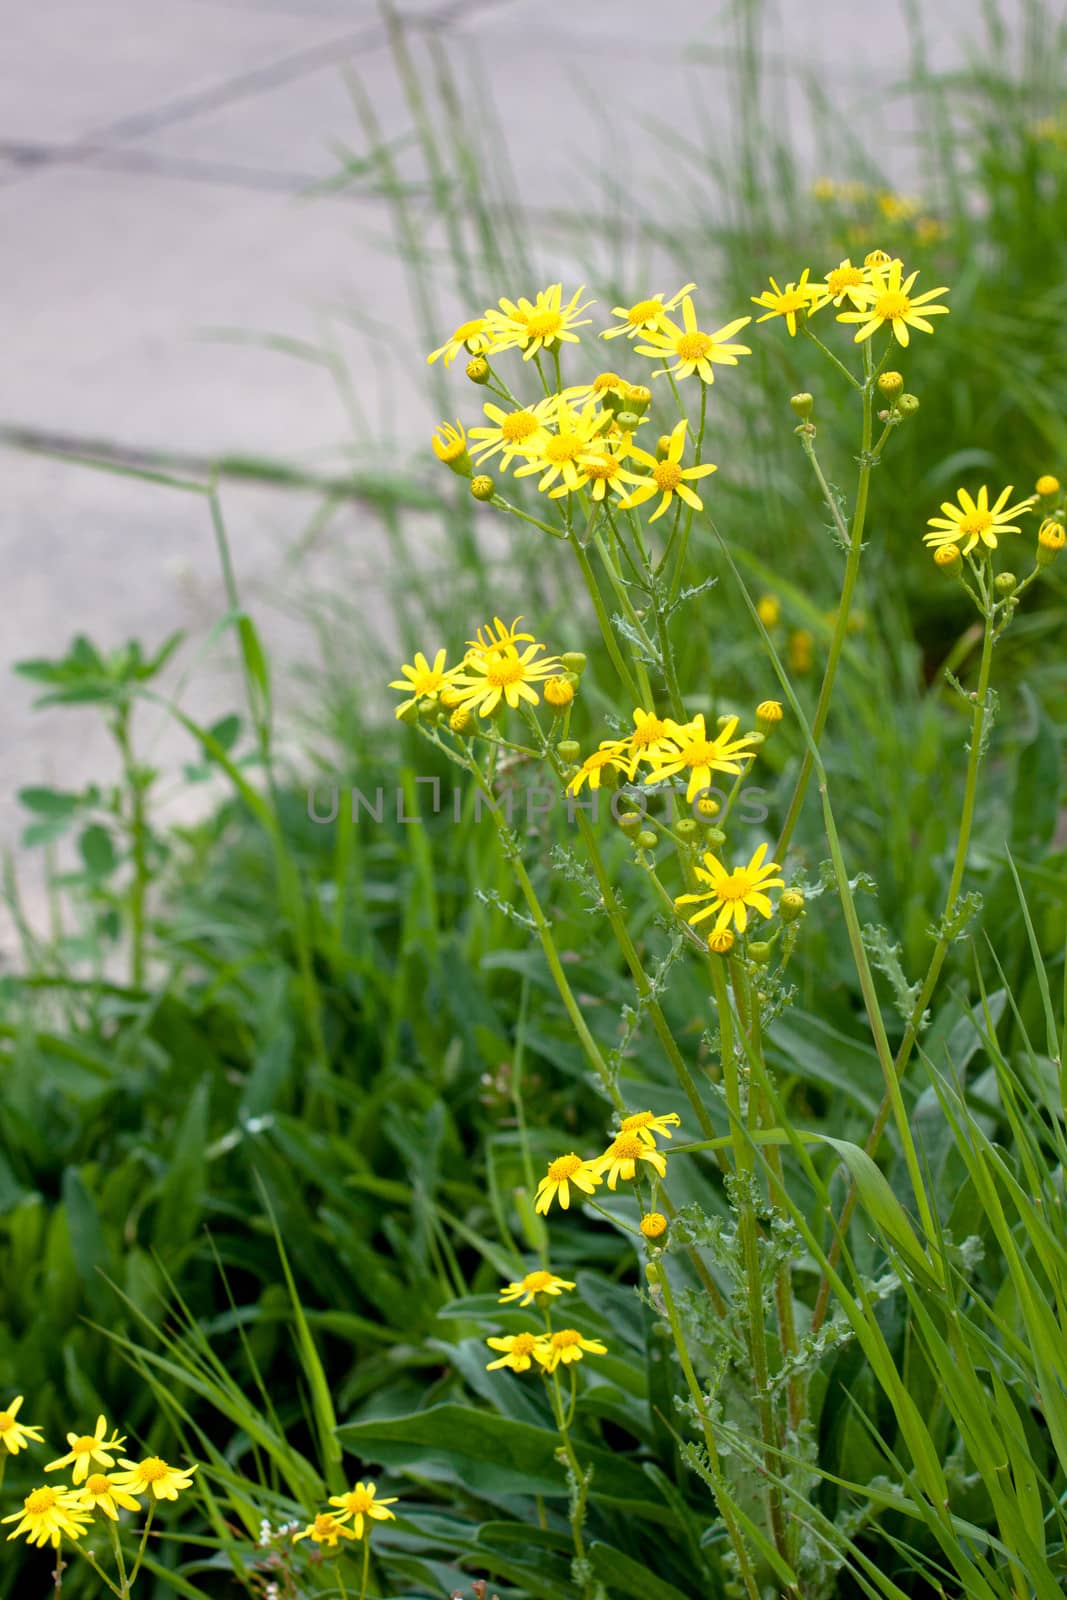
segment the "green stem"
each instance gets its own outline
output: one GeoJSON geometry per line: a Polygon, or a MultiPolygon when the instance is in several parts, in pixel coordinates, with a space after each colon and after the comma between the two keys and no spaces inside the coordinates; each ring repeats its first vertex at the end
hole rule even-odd
{"type": "Polygon", "coordinates": [[[593,604],[602,638],[612,663],[621,681],[635,700],[640,698],[638,688],[620,651],[607,612],[602,595],[586,551],[578,541],[572,539],[571,544],[577,558],[585,584],[593,604]]]}
{"type": "MultiPolygon", "coordinates": [[[[572,1444],[564,1411],[557,1369],[553,1369],[551,1376],[551,1395],[554,1414],[564,1453],[574,1481],[573,1493],[570,1497],[570,1523],[576,1561],[587,1571],[587,1561],[583,1530],[591,1476],[583,1473],[572,1444]]],[[[583,1582],[583,1594],[589,1596],[592,1580],[588,1575],[583,1582]]]]}
{"type": "Polygon", "coordinates": [[[108,1530],[121,1586],[121,1591],[124,1597],[129,1596],[129,1584],[126,1573],[124,1556],[116,1522],[108,1518],[108,1530]]]}
{"type": "MultiPolygon", "coordinates": [[[[364,1545],[359,1600],[366,1600],[366,1596],[369,1574],[370,1552],[370,1530],[368,1526],[364,1536],[364,1545]]],[[[345,1594],[342,1578],[342,1596],[345,1594]]]]}
{"type": "MultiPolygon", "coordinates": [[[[817,347],[853,388],[861,391],[864,386],[854,375],[811,330],[809,325],[805,322],[802,326],[802,331],[817,347]]],[[[869,373],[870,344],[867,340],[864,345],[864,355],[869,373]]]]}
{"type": "Polygon", "coordinates": [[[145,800],[145,782],[137,767],[130,737],[130,708],[124,704],[117,713],[113,731],[120,751],[124,778],[130,805],[128,824],[133,871],[133,879],[130,889],[130,958],[131,986],[137,989],[143,988],[145,969],[145,908],[149,875],[147,860],[147,845],[148,833],[145,800]]]}
{"type": "Polygon", "coordinates": [[[129,1576],[128,1585],[129,1590],[132,1590],[142,1564],[155,1509],[155,1501],[150,1501],[135,1563],[132,1571],[129,1576]]]}
{"type": "MultiPolygon", "coordinates": [[[[874,387],[872,359],[868,340],[864,346],[866,377],[863,386],[852,384],[862,388],[863,415],[860,469],[843,585],[827,660],[811,730],[813,744],[817,748],[827,721],[840,658],[847,633],[850,610],[860,567],[871,470],[871,451],[874,387]]],[[[815,749],[809,744],[804,755],[794,791],[775,851],[775,859],[783,861],[801,811],[813,768],[815,749]]],[[[802,441],[816,469],[828,505],[843,536],[845,531],[840,511],[833,500],[816,461],[809,438],[802,436],[802,441]]],[[[809,337],[819,342],[809,331],[809,337]]]]}

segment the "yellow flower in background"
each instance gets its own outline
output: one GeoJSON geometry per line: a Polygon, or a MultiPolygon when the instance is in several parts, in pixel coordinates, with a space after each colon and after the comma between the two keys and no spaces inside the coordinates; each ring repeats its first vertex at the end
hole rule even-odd
{"type": "Polygon", "coordinates": [[[655,1149],[655,1136],[659,1135],[668,1139],[672,1138],[671,1126],[680,1126],[680,1118],[676,1112],[657,1115],[649,1110],[629,1115],[620,1123],[619,1136],[634,1134],[646,1144],[655,1149]]]}
{"type": "Polygon", "coordinates": [[[1003,489],[995,502],[990,506],[987,486],[982,485],[975,501],[964,487],[958,490],[958,505],[944,501],[941,506],[944,516],[928,519],[928,531],[922,536],[929,547],[956,545],[964,556],[980,542],[991,550],[997,548],[999,533],[1021,533],[1020,529],[1011,519],[1032,509],[1032,497],[1008,508],[1007,502],[1012,493],[1012,486],[1003,489]]]}
{"type": "Polygon", "coordinates": [[[862,342],[883,327],[889,327],[899,344],[906,347],[910,342],[910,328],[932,334],[933,328],[927,319],[932,315],[948,314],[950,307],[932,303],[939,295],[949,292],[944,285],[915,296],[911,292],[918,274],[918,268],[904,279],[902,262],[898,259],[890,262],[888,266],[871,266],[866,304],[863,309],[841,312],[836,319],[841,322],[860,324],[855,335],[855,342],[862,342]]]}
{"type": "Polygon", "coordinates": [[[658,717],[654,711],[645,711],[639,706],[634,706],[634,730],[630,737],[630,754],[640,761],[648,761],[668,747],[671,739],[678,731],[678,723],[671,721],[670,717],[658,717]]]}
{"type": "Polygon", "coordinates": [[[536,659],[545,645],[533,641],[521,652],[513,646],[470,651],[463,665],[450,681],[450,691],[454,691],[456,708],[477,709],[482,717],[490,716],[502,700],[514,711],[522,702],[537,706],[539,697],[532,685],[541,682],[557,673],[560,667],[559,658],[552,656],[536,659]]]}
{"type": "Polygon", "coordinates": [[[686,421],[681,419],[670,435],[665,459],[661,460],[636,447],[631,448],[630,459],[648,468],[650,475],[647,479],[631,475],[635,487],[621,503],[623,509],[631,509],[660,494],[660,504],[648,520],[655,521],[669,508],[676,493],[693,510],[703,510],[703,502],[691,487],[691,483],[716,471],[717,467],[709,463],[683,468],[680,464],[685,445],[686,421]]]}
{"type": "Polygon", "coordinates": [[[774,277],[770,278],[770,289],[764,291],[758,296],[751,297],[754,304],[766,308],[764,315],[757,319],[758,324],[779,316],[785,319],[789,335],[795,337],[797,330],[797,319],[799,315],[815,311],[825,302],[826,290],[825,285],[809,283],[810,268],[805,268],[798,281],[788,283],[783,291],[774,277]]]}
{"type": "Polygon", "coordinates": [[[76,1502],[84,1510],[100,1510],[113,1521],[118,1521],[118,1507],[138,1512],[140,1504],[130,1491],[122,1487],[117,1479],[101,1473],[94,1473],[89,1475],[84,1486],[76,1495],[76,1502]]]}
{"type": "Polygon", "coordinates": [[[710,333],[699,328],[691,296],[687,294],[682,299],[682,327],[666,315],[657,330],[643,335],[650,342],[634,346],[637,353],[656,359],[673,357],[672,363],[658,370],[653,376],[671,374],[677,379],[683,379],[695,373],[707,384],[714,383],[714,364],[738,365],[738,356],[752,354],[749,347],[729,341],[752,320],[750,316],[740,317],[710,333]]]}
{"type": "Polygon", "coordinates": [[[157,1456],[151,1456],[139,1462],[122,1459],[119,1464],[123,1471],[115,1476],[114,1482],[122,1488],[140,1494],[151,1495],[154,1500],[176,1500],[178,1495],[191,1487],[192,1478],[197,1469],[196,1464],[186,1469],[173,1467],[157,1456]]]}
{"type": "Polygon", "coordinates": [[[461,324],[445,344],[428,355],[427,363],[432,364],[443,356],[446,368],[450,366],[459,353],[468,352],[472,354],[481,353],[488,347],[489,341],[484,335],[487,320],[483,317],[470,320],[461,324]]]}
{"type": "Polygon", "coordinates": [[[486,403],[482,410],[493,425],[489,427],[480,426],[469,429],[474,459],[481,463],[501,451],[501,466],[506,469],[517,455],[522,455],[529,448],[535,448],[548,439],[547,418],[554,405],[555,397],[549,397],[533,406],[506,411],[495,403],[486,403]]]}
{"type": "Polygon", "coordinates": [[[115,1465],[115,1457],[111,1452],[120,1448],[125,1442],[125,1436],[114,1435],[111,1439],[106,1438],[108,1430],[105,1416],[101,1414],[97,1417],[94,1435],[78,1435],[69,1431],[65,1437],[70,1448],[67,1454],[47,1464],[44,1469],[47,1473],[72,1465],[72,1481],[76,1486],[85,1480],[93,1464],[108,1470],[115,1465]]]}
{"type": "Polygon", "coordinates": [[[589,402],[578,411],[560,398],[556,405],[553,420],[556,431],[547,433],[544,439],[529,443],[526,450],[527,459],[524,465],[516,469],[515,477],[541,474],[537,489],[546,491],[559,479],[566,488],[573,492],[582,486],[581,466],[584,460],[603,448],[600,437],[608,423],[608,416],[593,402],[589,402]]]}
{"type": "Polygon", "coordinates": [[[702,909],[686,918],[693,927],[712,916],[716,917],[715,934],[727,931],[732,921],[740,934],[747,929],[749,908],[757,911],[764,917],[770,917],[774,910],[766,892],[770,887],[784,888],[784,879],[777,875],[781,868],[774,862],[763,865],[769,846],[765,843],[760,845],[746,865],[737,867],[730,871],[710,852],[703,856],[704,866],[695,868],[697,877],[708,885],[707,892],[686,894],[675,898],[676,907],[700,903],[702,909]]]}
{"type": "Polygon", "coordinates": [[[490,341],[489,349],[493,352],[514,348],[523,350],[523,360],[529,360],[545,348],[559,342],[580,342],[573,328],[588,325],[591,319],[578,320],[579,313],[594,301],[579,302],[585,286],[580,287],[566,304],[562,304],[562,285],[557,283],[539,292],[533,302],[522,296],[516,303],[502,296],[498,303],[499,309],[490,309],[486,314],[486,328],[490,341]]]}
{"type": "Polygon", "coordinates": [[[526,1306],[539,1294],[558,1296],[565,1291],[572,1291],[575,1287],[575,1283],[561,1278],[547,1270],[539,1269],[526,1274],[522,1279],[509,1283],[501,1292],[499,1298],[501,1303],[511,1303],[517,1300],[520,1306],[526,1306]]]}
{"type": "Polygon", "coordinates": [[[486,1370],[491,1371],[506,1367],[518,1373],[530,1370],[534,1359],[539,1357],[537,1353],[547,1347],[546,1335],[536,1335],[526,1332],[513,1335],[487,1338],[486,1343],[491,1349],[503,1352],[500,1358],[487,1364],[486,1370]]]}
{"type": "Polygon", "coordinates": [[[505,624],[500,617],[494,617],[493,621],[476,630],[476,639],[467,641],[468,653],[485,654],[495,651],[505,651],[515,648],[521,643],[533,643],[535,638],[534,634],[519,630],[518,625],[523,619],[521,615],[516,617],[510,625],[505,624]]]}
{"type": "Polygon", "coordinates": [[[738,717],[731,717],[714,738],[708,737],[704,717],[701,713],[683,727],[676,726],[671,735],[671,745],[648,757],[653,769],[645,782],[657,782],[685,771],[689,773],[686,798],[690,803],[700,791],[712,787],[712,774],[717,771],[736,775],[741,772],[743,762],[754,754],[750,735],[743,735],[739,740],[733,737],[738,724],[738,717]]]}
{"type": "Polygon", "coordinates": [[[461,476],[470,476],[471,465],[467,447],[465,431],[457,418],[455,425],[445,422],[439,424],[431,439],[433,451],[439,461],[461,476]]]}
{"type": "Polygon", "coordinates": [[[639,301],[628,307],[617,306],[612,308],[612,315],[621,319],[621,324],[604,330],[599,337],[608,340],[624,335],[630,339],[660,331],[668,320],[666,313],[675,309],[683,299],[695,289],[695,283],[688,283],[667,300],[659,293],[639,301]]]}
{"type": "Polygon", "coordinates": [[[416,652],[413,664],[403,664],[401,668],[402,678],[389,683],[389,687],[403,691],[408,694],[408,698],[397,708],[396,715],[399,718],[422,699],[435,699],[455,675],[458,669],[444,669],[447,653],[444,648],[437,650],[432,665],[422,652],[416,652]]]}
{"type": "Polygon", "coordinates": [[[87,1513],[79,1507],[76,1495],[68,1489],[50,1486],[44,1486],[34,1490],[24,1498],[22,1509],[0,1519],[4,1524],[17,1523],[8,1540],[25,1536],[29,1543],[43,1548],[48,1542],[58,1549],[62,1537],[75,1540],[83,1535],[90,1520],[87,1513]]]}
{"type": "Polygon", "coordinates": [[[550,1335],[543,1340],[535,1351],[536,1358],[548,1373],[554,1372],[560,1364],[568,1365],[581,1360],[586,1353],[602,1355],[607,1354],[607,1347],[599,1340],[585,1338],[576,1329],[564,1329],[550,1335]]]}
{"type": "MultiPolygon", "coordinates": [[[[575,467],[579,488],[586,488],[595,502],[603,501],[609,489],[624,498],[636,480],[635,475],[625,470],[624,466],[630,435],[626,435],[624,443],[616,450],[605,447],[593,449],[579,458],[575,467]]],[[[565,482],[548,491],[550,498],[559,498],[571,491],[565,482]]]]}
{"type": "Polygon", "coordinates": [[[834,306],[838,307],[847,299],[852,306],[861,310],[866,304],[866,292],[868,285],[868,272],[862,267],[852,265],[850,258],[845,258],[838,266],[827,273],[824,280],[827,297],[834,306]]]}
{"type": "Polygon", "coordinates": [[[789,667],[799,673],[811,672],[814,660],[814,636],[808,629],[796,629],[790,635],[787,642],[787,656],[789,667]]]}
{"type": "Polygon", "coordinates": [[[20,1395],[14,1397],[5,1410],[0,1411],[0,1444],[10,1454],[15,1455],[30,1442],[43,1443],[43,1437],[38,1427],[17,1422],[18,1414],[24,1402],[24,1396],[20,1395]]]}
{"type": "Polygon", "coordinates": [[[1035,483],[1035,491],[1039,496],[1050,497],[1058,493],[1061,487],[1059,479],[1051,474],[1042,474],[1035,483]]]}
{"type": "Polygon", "coordinates": [[[398,1502],[396,1497],[376,1498],[376,1483],[359,1481],[346,1494],[329,1498],[329,1505],[337,1508],[339,1515],[338,1520],[346,1522],[351,1517],[356,1539],[362,1539],[364,1532],[364,1518],[374,1521],[395,1520],[395,1514],[386,1508],[398,1502]]]}
{"type": "Polygon", "coordinates": [[[781,605],[778,597],[772,594],[764,594],[757,603],[757,613],[764,626],[769,629],[776,626],[781,616],[781,605]]]}
{"type": "Polygon", "coordinates": [[[316,1515],[313,1521],[302,1530],[293,1534],[293,1544],[307,1538],[317,1544],[336,1547],[340,1538],[355,1540],[358,1536],[331,1512],[324,1512],[316,1515]]]}
{"type": "Polygon", "coordinates": [[[585,759],[566,787],[568,793],[577,794],[586,783],[591,790],[599,790],[605,769],[624,772],[629,779],[633,774],[633,761],[628,740],[610,740],[602,742],[598,750],[585,759]]]}
{"type": "Polygon", "coordinates": [[[877,195],[876,200],[878,208],[887,221],[892,222],[908,221],[916,217],[921,209],[920,202],[912,197],[902,196],[884,190],[877,195]]]}
{"type": "Polygon", "coordinates": [[[592,1169],[600,1174],[607,1173],[607,1184],[609,1189],[614,1191],[619,1180],[629,1180],[634,1178],[639,1163],[647,1163],[662,1179],[666,1172],[666,1155],[657,1149],[654,1141],[649,1145],[639,1132],[620,1132],[603,1155],[591,1163],[592,1169]]]}
{"type": "Polygon", "coordinates": [[[558,1199],[561,1210],[569,1209],[571,1196],[570,1189],[571,1184],[586,1194],[592,1194],[602,1180],[586,1160],[571,1152],[549,1163],[546,1175],[538,1185],[535,1202],[535,1211],[541,1214],[547,1214],[554,1199],[558,1199]]]}

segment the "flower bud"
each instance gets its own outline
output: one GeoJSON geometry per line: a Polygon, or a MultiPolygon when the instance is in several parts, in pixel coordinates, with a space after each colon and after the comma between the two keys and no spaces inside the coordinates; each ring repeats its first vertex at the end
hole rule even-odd
{"type": "Polygon", "coordinates": [[[1044,474],[1038,478],[1035,487],[1037,494],[1044,497],[1050,497],[1058,493],[1060,489],[1060,482],[1054,475],[1044,474]]]}
{"type": "Polygon", "coordinates": [[[1037,564],[1042,567],[1049,565],[1058,555],[1064,546],[1066,536],[1063,524],[1055,518],[1048,518],[1042,523],[1038,533],[1037,564]]]}
{"type": "Polygon", "coordinates": [[[902,416],[913,416],[920,408],[920,401],[916,395],[909,393],[901,393],[897,403],[898,410],[902,416]]]}
{"type": "Polygon", "coordinates": [[[570,651],[562,654],[560,658],[562,666],[569,672],[581,675],[587,664],[587,656],[581,652],[570,651]]]}
{"type": "Polygon", "coordinates": [[[886,371],[880,375],[877,381],[878,389],[883,395],[892,400],[902,393],[904,381],[902,375],[896,371],[886,371]]]}
{"type": "Polygon", "coordinates": [[[573,701],[575,692],[573,683],[566,677],[556,675],[546,680],[543,690],[545,702],[556,710],[562,709],[570,705],[573,701]]]}
{"type": "Polygon", "coordinates": [[[867,254],[864,259],[864,266],[869,268],[873,267],[882,268],[889,266],[892,260],[891,256],[885,251],[881,249],[875,249],[867,254]]]}
{"type": "Polygon", "coordinates": [[[735,939],[733,932],[727,928],[720,931],[713,931],[708,937],[707,943],[710,952],[721,955],[729,954],[734,947],[735,939]]]}
{"type": "Polygon", "coordinates": [[[806,420],[811,416],[814,405],[813,396],[807,392],[801,392],[793,395],[790,400],[790,405],[795,414],[802,420],[806,420]]]}
{"type": "Polygon", "coordinates": [[[465,369],[467,377],[475,384],[482,385],[488,383],[491,375],[490,365],[483,355],[475,355],[467,364],[465,369]]]}
{"type": "Polygon", "coordinates": [[[408,725],[413,725],[418,722],[420,713],[419,706],[417,702],[412,701],[397,711],[397,719],[408,725]]]}
{"type": "Polygon", "coordinates": [[[640,415],[629,409],[616,412],[615,421],[620,431],[627,433],[633,433],[641,423],[640,415]]]}
{"type": "Polygon", "coordinates": [[[646,1239],[652,1240],[661,1236],[667,1230],[667,1218],[659,1212],[650,1212],[643,1215],[640,1221],[640,1230],[646,1239]]]}
{"type": "Polygon", "coordinates": [[[760,703],[756,709],[756,720],[759,727],[766,733],[770,732],[782,721],[784,713],[782,704],[774,700],[767,700],[760,703]]]}
{"type": "Polygon", "coordinates": [[[651,390],[643,385],[629,385],[625,391],[626,409],[640,417],[648,410],[651,402],[651,390]]]}
{"type": "Polygon", "coordinates": [[[671,435],[662,435],[657,439],[656,454],[658,459],[663,460],[667,458],[671,442],[671,435]]]}
{"type": "Polygon", "coordinates": [[[655,832],[647,829],[644,829],[636,835],[636,843],[638,847],[644,850],[650,850],[655,848],[658,842],[658,838],[655,832]]]}
{"type": "Polygon", "coordinates": [[[801,890],[794,889],[788,889],[779,897],[778,910],[782,921],[787,923],[795,920],[802,915],[805,907],[805,898],[801,890]]]}
{"type": "Polygon", "coordinates": [[[660,1283],[661,1279],[660,1269],[656,1262],[647,1262],[645,1268],[645,1275],[647,1280],[651,1285],[656,1286],[660,1283]]]}
{"type": "Polygon", "coordinates": [[[994,580],[994,589],[999,596],[1007,596],[1014,592],[1018,581],[1016,575],[1007,571],[997,574],[994,580]]]}
{"type": "Polygon", "coordinates": [[[562,761],[568,763],[580,761],[581,749],[579,743],[573,740],[564,740],[557,744],[556,751],[562,761]]]}
{"type": "Polygon", "coordinates": [[[770,958],[772,947],[770,943],[763,941],[756,941],[748,943],[747,952],[750,959],[758,964],[766,964],[770,958]]]}
{"type": "Polygon", "coordinates": [[[431,442],[434,453],[440,462],[459,475],[470,478],[472,471],[471,461],[467,451],[465,431],[457,419],[455,426],[446,422],[440,424],[433,434],[431,442]]]}
{"type": "Polygon", "coordinates": [[[962,568],[962,557],[959,547],[952,543],[938,547],[935,551],[933,558],[936,565],[949,576],[955,576],[962,568]]]}
{"type": "Polygon", "coordinates": [[[420,720],[431,722],[438,721],[445,709],[441,704],[437,696],[426,696],[418,702],[418,715],[420,720]]]}
{"type": "Polygon", "coordinates": [[[709,793],[699,795],[695,802],[695,808],[701,819],[708,820],[718,815],[721,809],[721,804],[715,796],[709,793]]]}
{"type": "Polygon", "coordinates": [[[637,811],[624,811],[617,816],[616,820],[619,827],[625,833],[632,833],[641,828],[644,820],[644,813],[637,811]]]}
{"type": "Polygon", "coordinates": [[[486,474],[480,474],[472,478],[470,487],[472,496],[478,501],[483,502],[491,501],[495,493],[495,483],[492,477],[486,474]]]}
{"type": "Polygon", "coordinates": [[[686,843],[694,842],[701,836],[701,826],[694,818],[682,818],[675,825],[674,831],[677,837],[686,843]]]}
{"type": "Polygon", "coordinates": [[[719,848],[726,842],[726,835],[724,831],[717,827],[707,827],[705,831],[705,838],[707,843],[714,848],[719,848]]]}
{"type": "Polygon", "coordinates": [[[473,715],[468,707],[457,707],[452,712],[449,718],[449,726],[452,732],[459,734],[467,732],[473,720],[473,715]]]}

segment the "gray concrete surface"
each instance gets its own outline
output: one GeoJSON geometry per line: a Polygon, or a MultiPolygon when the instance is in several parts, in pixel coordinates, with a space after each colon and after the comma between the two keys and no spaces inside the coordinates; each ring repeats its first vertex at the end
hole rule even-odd
{"type": "MultiPolygon", "coordinates": [[[[414,197],[426,249],[445,247],[424,196],[426,176],[382,13],[370,0],[42,0],[6,13],[0,77],[0,428],[88,445],[205,459],[235,451],[328,472],[425,432],[433,416],[388,204],[367,181],[345,192],[312,192],[336,173],[340,147],[361,157],[369,147],[345,74],[361,83],[414,197]],[[264,348],[262,335],[312,342],[328,339],[355,376],[368,416],[356,426],[327,368],[264,348]]],[[[598,173],[610,157],[650,210],[673,177],[641,119],[646,110],[691,137],[708,128],[727,138],[737,77],[726,56],[733,9],[705,0],[396,0],[409,48],[425,69],[432,48],[477,77],[495,102],[522,206],[543,215],[593,217],[605,195],[598,173]]],[[[112,646],[134,632],[150,643],[180,625],[201,641],[224,605],[204,506],[185,496],[47,460],[0,443],[0,534],[7,600],[2,641],[0,843],[17,838],[16,788],[45,779],[73,787],[101,769],[101,743],[71,732],[71,714],[30,715],[28,689],[8,675],[12,660],[56,651],[79,629],[112,646]]],[[[762,37],[781,85],[774,104],[802,151],[814,149],[796,79],[811,74],[840,109],[841,137],[895,149],[896,170],[912,171],[906,102],[872,120],[869,91],[906,75],[909,49],[900,0],[785,0],[763,10],[762,37]]],[[[286,490],[225,488],[240,573],[263,602],[272,644],[297,656],[308,642],[268,604],[311,502],[286,490]]],[[[946,70],[964,58],[973,34],[966,0],[919,0],[936,66],[946,70]]],[[[229,703],[225,655],[213,652],[194,689],[199,707],[229,703]]],[[[352,575],[353,517],[334,522],[331,547],[343,572],[352,575]]],[[[464,308],[445,291],[438,301],[442,335],[464,308]]],[[[156,754],[177,760],[181,740],[163,732],[156,754]]],[[[547,247],[545,255],[569,271],[568,246],[547,247]]]]}

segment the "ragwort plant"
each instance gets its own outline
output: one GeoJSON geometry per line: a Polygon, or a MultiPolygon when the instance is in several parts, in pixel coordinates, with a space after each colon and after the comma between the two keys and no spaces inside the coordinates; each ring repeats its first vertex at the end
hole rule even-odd
{"type": "MultiPolygon", "coordinates": [[[[858,921],[855,866],[844,859],[825,747],[863,556],[872,475],[921,408],[890,363],[949,311],[944,285],[920,289],[900,258],[877,249],[812,279],[810,268],[751,297],[762,315],[818,349],[832,384],[846,385],[858,410],[857,481],[849,505],[831,485],[818,443],[816,398],[793,395],[796,435],[841,545],[841,588],[815,706],[806,713],[795,673],[811,666],[810,649],[793,638],[785,661],[773,640],[776,601],[751,595],[732,552],[741,535],[715,525],[708,455],[718,394],[751,347],[738,341],[752,315],[717,324],[698,315],[692,285],[617,308],[600,336],[626,355],[623,372],[590,372],[588,300],[555,284],[531,298],[504,299],[459,327],[429,362],[464,360],[468,381],[489,394],[481,425],[443,424],[433,442],[438,460],[469,481],[473,498],[531,528],[574,567],[589,596],[615,683],[610,695],[587,695],[584,652],[551,653],[519,620],[481,625],[450,666],[447,649],[417,654],[392,685],[404,695],[398,710],[485,800],[515,879],[523,910],[613,1121],[606,1150],[584,1137],[550,1161],[536,1191],[535,1212],[603,1216],[645,1256],[646,1302],[672,1343],[682,1386],[666,1425],[689,1469],[707,1486],[723,1538],[722,1593],[833,1594],[844,1567],[864,1594],[902,1593],[863,1547],[863,1522],[884,1511],[901,1514],[896,1543],[931,1580],[984,1596],[1058,1593],[1063,1529],[1058,1496],[1030,1460],[1000,1367],[1033,1377],[1025,1402],[1049,1430],[1062,1474],[1061,1367],[1039,1376],[1062,1339],[1063,1232],[1011,1246],[1005,1199],[1026,1210],[1017,1180],[981,1135],[948,1063],[929,1064],[937,1093],[1020,1285],[1020,1329],[969,1288],[978,1240],[956,1238],[937,1203],[901,1083],[917,1051],[945,960],[979,908],[964,878],[995,706],[994,651],[1027,592],[1064,547],[1063,491],[1050,474],[1018,501],[1011,487],[963,486],[928,519],[924,540],[937,573],[958,585],[976,618],[982,644],[975,688],[948,677],[971,711],[968,755],[947,891],[927,912],[932,947],[922,977],[908,988],[903,1035],[893,1049],[873,971],[892,970],[892,952],[858,921]],[[791,1003],[790,962],[825,889],[836,893],[884,1085],[865,1147],[802,1126],[786,1104],[765,1048],[776,1018],[791,1003]],[[677,1081],[677,1109],[659,1113],[627,1104],[619,1085],[621,1051],[596,1038],[526,864],[515,818],[515,772],[536,771],[567,806],[582,856],[561,855],[558,868],[584,883],[634,982],[634,1018],[646,1019],[677,1081]],[[753,707],[752,728],[690,711],[674,645],[680,629],[698,627],[707,531],[776,676],[782,697],[753,707]],[[897,1418],[900,1451],[863,1485],[826,1472],[816,1448],[820,1371],[831,1352],[853,1341],[897,1418]],[[913,1310],[916,1357],[944,1380],[943,1403],[955,1429],[950,1454],[989,1493],[990,1526],[980,1529],[957,1509],[943,1450],[885,1333],[882,1303],[902,1293],[913,1310]],[[786,719],[800,729],[801,753],[777,843],[737,848],[744,785],[786,719]],[[710,1058],[696,1067],[660,1005],[673,963],[696,964],[707,996],[710,1058]],[[814,780],[830,860],[816,885],[790,867],[791,842],[814,780]],[[670,960],[651,972],[633,937],[626,893],[651,900],[672,940],[670,960]],[[678,1168],[705,1163],[726,1197],[729,1221],[673,1199],[678,1168]],[[601,846],[599,802],[610,795],[610,816],[633,844],[629,882],[616,882],[601,846]],[[849,1242],[857,1205],[884,1252],[877,1277],[849,1242]],[[874,1161],[890,1129],[907,1173],[895,1194],[874,1161]],[[811,1491],[829,1477],[843,1493],[837,1516],[825,1515],[811,1491]],[[835,1209],[827,1185],[838,1163],[850,1179],[844,1203],[835,1209]],[[1023,577],[1001,563],[1025,538],[1032,542],[1023,577]],[[984,1421],[991,1401],[1015,1420],[1007,1436],[984,1421]],[[815,1271],[815,1293],[798,1289],[797,1263],[815,1271]],[[520,504],[522,479],[537,481],[536,509],[520,504]],[[845,324],[861,365],[833,338],[845,324]],[[918,1552],[909,1523],[921,1523],[928,1542],[918,1552]]],[[[486,1339],[496,1368],[545,1382],[569,1495],[574,1587],[587,1600],[611,1590],[587,1551],[596,1483],[576,1433],[590,1391],[579,1375],[610,1352],[565,1314],[574,1283],[552,1270],[544,1232],[540,1260],[504,1288],[500,1303],[530,1307],[526,1325],[486,1339]]]]}

